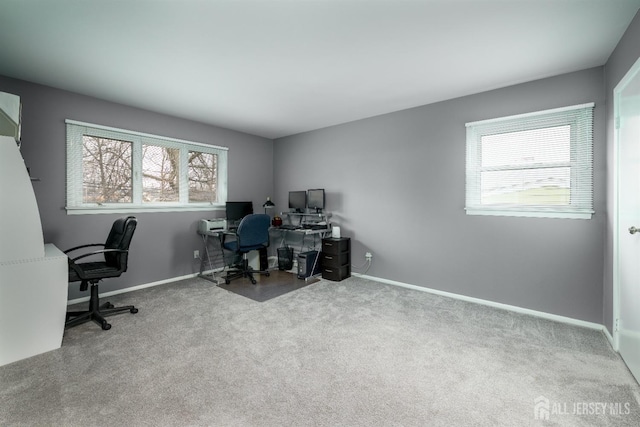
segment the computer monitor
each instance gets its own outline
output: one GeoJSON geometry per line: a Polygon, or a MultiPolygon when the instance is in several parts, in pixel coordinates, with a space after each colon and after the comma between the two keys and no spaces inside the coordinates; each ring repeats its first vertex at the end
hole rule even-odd
{"type": "Polygon", "coordinates": [[[307,207],[310,209],[314,209],[318,212],[322,211],[325,207],[325,193],[324,189],[309,189],[307,192],[307,207]]]}
{"type": "Polygon", "coordinates": [[[305,211],[306,205],[306,191],[289,191],[289,208],[295,212],[301,213],[305,211]]]}
{"type": "Polygon", "coordinates": [[[231,202],[227,201],[226,204],[226,217],[228,226],[237,226],[239,223],[245,216],[253,213],[253,207],[251,201],[245,202],[231,202]]]}

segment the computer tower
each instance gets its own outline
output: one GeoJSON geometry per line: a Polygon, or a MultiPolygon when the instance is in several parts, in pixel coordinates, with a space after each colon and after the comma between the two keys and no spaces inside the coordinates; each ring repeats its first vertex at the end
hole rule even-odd
{"type": "Polygon", "coordinates": [[[318,251],[309,251],[307,252],[301,253],[298,255],[298,259],[297,263],[298,267],[298,272],[297,276],[300,280],[321,273],[321,264],[318,251]]]}
{"type": "Polygon", "coordinates": [[[256,251],[250,251],[247,256],[248,258],[250,268],[251,266],[255,270],[259,270],[264,271],[268,270],[268,256],[266,248],[261,248],[256,251]]]}
{"type": "Polygon", "coordinates": [[[268,262],[268,257],[267,248],[261,248],[259,250],[260,270],[264,271],[268,270],[269,267],[268,262]]]}

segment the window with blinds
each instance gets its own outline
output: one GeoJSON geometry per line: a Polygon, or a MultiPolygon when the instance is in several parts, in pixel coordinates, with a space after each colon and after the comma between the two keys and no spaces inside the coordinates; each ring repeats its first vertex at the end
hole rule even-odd
{"type": "Polygon", "coordinates": [[[67,119],[67,213],[97,213],[202,210],[209,210],[214,206],[223,207],[226,201],[227,185],[227,148],[215,146],[74,121],[67,119]]]}
{"type": "Polygon", "coordinates": [[[586,104],[476,122],[467,123],[466,194],[466,213],[470,215],[495,215],[590,219],[593,212],[593,103],[586,104]]]}

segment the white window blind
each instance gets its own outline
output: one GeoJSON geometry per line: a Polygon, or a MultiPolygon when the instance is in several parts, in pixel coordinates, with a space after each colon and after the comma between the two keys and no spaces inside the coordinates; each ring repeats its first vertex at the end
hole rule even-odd
{"type": "Polygon", "coordinates": [[[67,213],[100,213],[199,210],[210,210],[214,207],[223,207],[227,196],[227,148],[75,121],[67,120],[67,213]]]}
{"type": "Polygon", "coordinates": [[[467,123],[466,192],[466,213],[472,215],[500,215],[563,218],[591,218],[593,211],[593,103],[476,122],[467,123]]]}

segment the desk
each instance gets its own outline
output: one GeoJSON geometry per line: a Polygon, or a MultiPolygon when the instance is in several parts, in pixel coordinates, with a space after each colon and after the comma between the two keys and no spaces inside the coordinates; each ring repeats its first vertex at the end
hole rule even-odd
{"type": "MultiPolygon", "coordinates": [[[[200,257],[200,267],[198,276],[219,285],[219,281],[215,277],[215,272],[223,270],[227,264],[224,259],[225,253],[222,244],[222,238],[225,233],[232,235],[233,231],[221,229],[220,230],[198,231],[203,240],[203,253],[200,257]],[[218,268],[214,267],[214,261],[219,260],[221,265],[218,268]],[[210,245],[215,245],[217,249],[210,250],[210,245]],[[208,265],[205,267],[205,260],[208,265]]],[[[256,270],[261,270],[268,269],[260,264],[260,256],[249,258],[249,264],[256,270]],[[254,265],[256,261],[259,265],[254,265]]],[[[250,254],[256,254],[262,252],[262,248],[260,251],[251,251],[250,254]]],[[[266,257],[266,249],[264,253],[266,257]]]]}
{"type": "Polygon", "coordinates": [[[212,230],[201,232],[199,229],[198,233],[202,236],[204,248],[204,254],[200,254],[200,267],[198,277],[205,279],[217,284],[219,283],[217,279],[215,279],[214,274],[216,269],[213,266],[211,254],[209,250],[209,244],[216,244],[219,250],[219,254],[222,261],[222,268],[224,268],[224,251],[222,248],[221,239],[226,230],[220,230],[212,230]],[[205,271],[205,259],[208,264],[208,271],[205,271]]]}
{"type": "MultiPolygon", "coordinates": [[[[279,247],[289,246],[294,248],[294,260],[297,260],[297,256],[304,252],[306,247],[307,251],[318,251],[313,264],[311,271],[316,271],[316,266],[320,261],[321,248],[320,248],[322,239],[329,236],[331,234],[331,230],[329,227],[321,229],[303,229],[305,228],[290,229],[278,227],[271,227],[269,232],[279,233],[281,239],[279,247]],[[299,242],[297,242],[293,245],[289,245],[288,242],[290,238],[296,238],[299,242]],[[308,242],[309,235],[313,238],[312,242],[308,242]]],[[[306,280],[313,278],[313,276],[303,278],[306,280]]],[[[299,269],[296,273],[300,273],[299,269]]]]}
{"type": "Polygon", "coordinates": [[[302,248],[304,245],[304,243],[307,236],[313,236],[314,240],[313,246],[308,247],[311,249],[316,249],[315,237],[319,236],[321,237],[327,237],[331,232],[329,228],[316,230],[310,229],[304,229],[300,228],[296,229],[290,229],[278,227],[271,227],[269,232],[276,232],[280,233],[281,239],[281,247],[285,241],[287,237],[291,236],[295,236],[302,239],[301,246],[302,248]]]}
{"type": "MultiPolygon", "coordinates": [[[[215,277],[215,272],[224,269],[226,264],[224,257],[225,255],[221,240],[223,235],[229,231],[221,229],[219,230],[198,231],[202,238],[203,242],[203,250],[200,257],[200,266],[198,276],[216,284],[220,283],[215,277]]],[[[297,255],[305,251],[305,247],[309,250],[315,250],[319,253],[313,264],[314,268],[320,261],[320,255],[321,251],[320,246],[322,238],[330,236],[331,231],[329,227],[317,230],[300,228],[294,229],[288,229],[277,227],[269,227],[270,234],[274,233],[278,233],[280,241],[279,247],[288,246],[286,243],[292,239],[300,240],[291,246],[294,247],[294,260],[297,259],[297,255]],[[309,237],[313,239],[309,243],[309,237]]],[[[259,265],[253,268],[262,269],[259,265]]]]}

